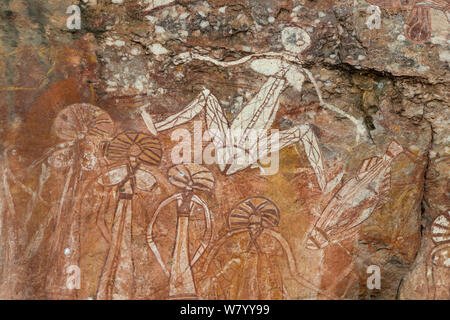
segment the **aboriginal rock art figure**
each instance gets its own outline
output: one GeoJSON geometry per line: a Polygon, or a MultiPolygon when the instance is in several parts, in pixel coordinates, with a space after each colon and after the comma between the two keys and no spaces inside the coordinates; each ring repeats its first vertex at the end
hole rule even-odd
{"type": "Polygon", "coordinates": [[[97,299],[127,299],[132,298],[133,280],[133,264],[131,244],[132,238],[132,228],[133,198],[137,191],[152,192],[156,185],[156,179],[148,170],[148,166],[155,166],[160,163],[162,155],[162,146],[157,138],[139,132],[123,132],[118,135],[110,142],[105,151],[105,158],[112,162],[108,171],[100,176],[98,183],[106,187],[111,187],[115,189],[116,206],[111,229],[107,227],[104,214],[100,209],[97,224],[104,238],[109,244],[109,248],[100,279],[97,292],[97,299]]]}
{"type": "MultiPolygon", "coordinates": [[[[435,277],[436,275],[436,268],[450,268],[450,214],[448,211],[447,213],[439,216],[433,221],[431,228],[431,236],[432,240],[435,245],[432,249],[428,256],[427,263],[428,294],[430,299],[436,299],[437,295],[437,286],[435,277]]],[[[448,288],[448,282],[447,284],[447,290],[448,288]]],[[[448,292],[449,296],[450,292],[448,292]]]]}
{"type": "MultiPolygon", "coordinates": [[[[65,141],[48,151],[43,157],[31,165],[35,166],[44,160],[54,169],[65,175],[65,180],[60,199],[57,205],[54,227],[50,240],[50,260],[52,265],[48,270],[46,287],[48,291],[58,293],[66,284],[66,269],[72,265],[79,265],[80,245],[80,217],[81,195],[86,187],[86,180],[90,172],[98,167],[98,152],[100,144],[112,133],[114,126],[113,122],[107,113],[94,105],[86,104],[75,104],[67,107],[58,114],[54,122],[54,131],[59,138],[65,141]]],[[[39,185],[37,195],[39,195],[41,187],[39,185]]]]}
{"type": "Polygon", "coordinates": [[[4,151],[2,165],[2,176],[1,195],[6,198],[5,212],[8,223],[4,224],[3,228],[9,227],[8,231],[2,229],[2,239],[5,234],[8,238],[1,242],[6,244],[13,240],[16,248],[20,248],[20,253],[4,252],[5,246],[2,246],[2,260],[6,262],[6,271],[10,267],[7,263],[23,264],[35,255],[42,243],[46,230],[51,232],[48,251],[50,264],[45,267],[46,285],[46,291],[60,297],[75,297],[77,292],[66,289],[66,276],[65,271],[68,266],[78,264],[79,254],[79,214],[81,195],[86,185],[85,181],[91,174],[97,164],[97,156],[100,144],[112,131],[114,125],[109,115],[99,108],[89,104],[75,104],[67,107],[58,114],[53,125],[53,130],[57,137],[65,141],[47,150],[43,156],[35,161],[23,171],[22,176],[28,174],[31,169],[39,165],[41,169],[37,186],[33,188],[23,183],[14,174],[9,166],[8,155],[16,155],[17,149],[8,148],[4,151]],[[26,213],[19,222],[16,217],[15,206],[10,189],[9,181],[30,196],[26,206],[26,213]],[[35,209],[40,206],[50,207],[48,213],[34,233],[30,233],[27,227],[35,209]],[[45,187],[51,176],[55,177],[56,181],[63,181],[61,193],[58,200],[58,194],[54,195],[48,199],[43,196],[44,192],[53,192],[45,187]],[[23,243],[23,239],[29,239],[28,243],[23,243]]]}
{"type": "Polygon", "coordinates": [[[446,14],[448,21],[450,21],[450,4],[449,0],[367,0],[368,3],[388,9],[395,8],[405,9],[409,11],[409,16],[406,22],[405,29],[406,37],[412,42],[420,44],[430,40],[431,36],[431,22],[430,9],[440,10],[446,14]]]}
{"type": "Polygon", "coordinates": [[[364,160],[355,177],[346,182],[342,188],[338,191],[330,201],[315,224],[312,230],[307,236],[306,247],[313,250],[321,249],[332,243],[338,243],[343,240],[351,237],[358,233],[361,223],[368,219],[374,210],[382,205],[390,189],[391,165],[392,161],[403,151],[403,147],[396,142],[391,142],[382,158],[374,157],[364,160]]]}
{"type": "Polygon", "coordinates": [[[269,78],[260,90],[240,112],[230,125],[217,98],[206,87],[186,108],[162,121],[154,123],[150,115],[142,107],[142,116],[149,130],[155,135],[161,131],[167,130],[187,122],[204,110],[206,111],[206,122],[209,133],[212,134],[216,152],[216,157],[220,170],[228,175],[247,168],[266,156],[271,152],[276,152],[292,144],[303,142],[307,157],[315,172],[319,186],[323,191],[326,186],[322,157],[316,137],[310,125],[299,125],[287,130],[279,131],[278,141],[273,142],[272,135],[267,136],[267,132],[273,123],[280,104],[279,99],[283,91],[290,86],[301,92],[303,83],[306,77],[313,83],[321,105],[351,120],[357,127],[358,136],[366,133],[362,122],[347,114],[334,106],[323,101],[321,93],[311,72],[303,67],[302,62],[297,55],[301,54],[311,43],[309,35],[302,29],[295,27],[287,27],[282,32],[282,41],[286,52],[277,53],[272,52],[250,55],[235,61],[226,62],[189,52],[178,55],[174,60],[175,64],[187,63],[194,59],[212,63],[221,67],[230,67],[248,63],[253,70],[269,78]]]}
{"type": "Polygon", "coordinates": [[[209,192],[213,190],[214,184],[214,178],[211,172],[203,166],[196,164],[180,164],[169,169],[168,173],[169,181],[174,185],[183,191],[170,197],[162,202],[154,214],[147,230],[147,242],[164,272],[169,279],[169,298],[174,299],[193,298],[197,298],[197,292],[192,271],[193,266],[203,254],[211,241],[212,233],[212,216],[206,204],[200,197],[196,195],[196,192],[203,191],[209,192]],[[159,215],[164,208],[168,207],[172,202],[176,202],[177,220],[175,245],[170,257],[165,262],[155,242],[155,223],[159,215]],[[200,208],[202,210],[205,218],[205,229],[203,233],[203,237],[198,248],[194,248],[192,240],[189,236],[190,223],[195,211],[200,208]]]}
{"type": "Polygon", "coordinates": [[[203,277],[201,283],[201,288],[204,298],[213,299],[285,299],[289,297],[284,286],[281,271],[282,261],[286,262],[291,277],[302,286],[323,294],[332,299],[332,297],[315,286],[303,277],[298,271],[296,261],[288,243],[277,230],[280,220],[280,210],[274,202],[266,198],[257,196],[249,198],[238,204],[230,213],[228,217],[228,233],[217,241],[214,246],[209,252],[204,264],[203,277]]]}

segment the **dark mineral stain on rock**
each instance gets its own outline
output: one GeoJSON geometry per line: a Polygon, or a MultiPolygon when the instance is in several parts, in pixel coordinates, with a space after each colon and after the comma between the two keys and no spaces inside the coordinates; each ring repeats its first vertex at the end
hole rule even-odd
{"type": "Polygon", "coordinates": [[[325,0],[247,1],[133,0],[80,2],[82,29],[67,30],[67,8],[73,1],[4,1],[0,2],[0,299],[450,299],[448,184],[448,98],[449,82],[448,21],[442,8],[419,10],[408,3],[362,2],[325,0]],[[367,23],[369,4],[381,6],[379,28],[367,23]],[[419,20],[410,15],[417,11],[424,13],[419,20]]]}

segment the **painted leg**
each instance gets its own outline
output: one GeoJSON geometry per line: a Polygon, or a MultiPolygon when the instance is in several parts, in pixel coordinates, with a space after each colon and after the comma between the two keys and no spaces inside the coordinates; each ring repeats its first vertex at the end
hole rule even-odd
{"type": "Polygon", "coordinates": [[[360,136],[367,138],[370,138],[370,135],[366,128],[362,119],[357,119],[331,104],[327,103],[323,100],[321,92],[314,77],[310,71],[302,67],[302,71],[308,76],[314,87],[318,96],[321,106],[342,116],[348,119],[353,122],[357,129],[357,133],[356,140],[358,143],[360,136]]]}
{"type": "Polygon", "coordinates": [[[311,126],[307,126],[309,127],[305,134],[303,134],[301,140],[302,140],[307,157],[315,173],[320,188],[323,192],[325,189],[327,184],[324,170],[323,161],[322,155],[317,141],[317,138],[313,131],[311,126]]]}
{"type": "MultiPolygon", "coordinates": [[[[270,147],[271,152],[276,152],[301,140],[303,144],[309,163],[313,169],[320,188],[324,190],[326,186],[326,181],[322,155],[317,140],[317,138],[310,125],[301,125],[279,132],[279,142],[270,147]]],[[[268,151],[268,148],[262,149],[268,151]]]]}
{"type": "MultiPolygon", "coordinates": [[[[284,89],[286,88],[286,80],[282,78],[270,77],[265,83],[260,90],[247,105],[245,105],[233,122],[231,126],[231,131],[241,131],[241,139],[245,140],[252,130],[266,132],[271,126],[274,120],[279,107],[279,97],[284,89]]],[[[237,141],[237,145],[242,145],[240,140],[237,141]]]]}
{"type": "Polygon", "coordinates": [[[238,150],[241,152],[236,152],[236,156],[231,166],[227,171],[228,176],[238,171],[245,169],[253,164],[257,163],[257,161],[265,159],[269,153],[277,152],[282,149],[295,143],[300,142],[302,136],[310,126],[297,126],[289,129],[274,133],[268,136],[264,136],[265,132],[262,132],[262,135],[258,136],[256,141],[248,141],[251,135],[246,137],[246,140],[241,143],[242,146],[248,146],[247,150],[238,150]]]}
{"type": "Polygon", "coordinates": [[[126,200],[127,204],[125,213],[125,217],[120,245],[120,250],[118,258],[117,266],[115,266],[114,281],[114,288],[112,294],[112,300],[127,300],[132,298],[133,292],[133,285],[134,279],[133,275],[134,271],[134,267],[132,257],[132,250],[131,246],[132,240],[132,200],[126,200]]]}
{"type": "Polygon", "coordinates": [[[106,259],[99,282],[97,293],[97,300],[112,300],[113,296],[114,281],[114,277],[115,273],[114,271],[116,262],[119,258],[121,242],[122,238],[122,230],[121,226],[124,225],[126,208],[126,200],[120,200],[117,205],[113,222],[111,242],[106,259]]]}
{"type": "Polygon", "coordinates": [[[228,123],[223,110],[217,98],[213,94],[209,93],[206,99],[206,124],[210,137],[212,138],[216,153],[216,162],[221,172],[225,171],[227,165],[233,154],[233,140],[228,123]]]}
{"type": "Polygon", "coordinates": [[[206,125],[215,146],[217,162],[221,171],[224,171],[229,156],[229,148],[223,148],[226,146],[232,146],[232,141],[229,132],[229,125],[223,110],[218,100],[206,87],[186,108],[179,112],[158,123],[154,123],[150,115],[143,108],[141,112],[142,117],[148,129],[152,134],[157,135],[158,132],[168,130],[191,121],[194,117],[198,115],[205,109],[206,115],[206,125]]]}
{"type": "Polygon", "coordinates": [[[326,186],[326,181],[323,164],[322,156],[317,141],[317,139],[310,125],[301,125],[272,134],[266,137],[259,137],[258,145],[257,143],[251,148],[249,152],[242,153],[242,156],[237,158],[228,170],[226,174],[231,174],[244,169],[260,160],[265,159],[269,153],[277,152],[295,143],[302,141],[308,159],[314,171],[320,188],[324,190],[326,186]]]}

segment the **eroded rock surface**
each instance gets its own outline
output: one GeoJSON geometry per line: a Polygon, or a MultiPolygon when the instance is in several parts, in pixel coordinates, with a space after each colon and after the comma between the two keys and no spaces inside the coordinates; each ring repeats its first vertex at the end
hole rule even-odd
{"type": "Polygon", "coordinates": [[[450,299],[450,225],[448,189],[449,157],[449,13],[447,0],[417,4],[383,1],[284,0],[244,1],[137,0],[39,1],[17,0],[0,3],[0,140],[1,144],[0,219],[0,297],[4,299],[162,299],[173,298],[228,299],[450,299]],[[230,149],[234,156],[225,153],[217,143],[230,141],[229,133],[238,133],[230,149]],[[266,143],[275,149],[268,156],[257,153],[266,143]],[[263,140],[270,133],[276,140],[263,140]],[[79,12],[80,29],[76,25],[79,12]]]}

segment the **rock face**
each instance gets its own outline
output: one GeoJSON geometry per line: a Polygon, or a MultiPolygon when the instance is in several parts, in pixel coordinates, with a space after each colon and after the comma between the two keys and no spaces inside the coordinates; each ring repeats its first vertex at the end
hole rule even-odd
{"type": "Polygon", "coordinates": [[[0,153],[0,299],[19,299],[450,299],[450,225],[448,189],[449,157],[449,4],[447,0],[417,2],[391,1],[272,0],[256,1],[127,0],[43,1],[18,0],[0,3],[0,153]]]}

